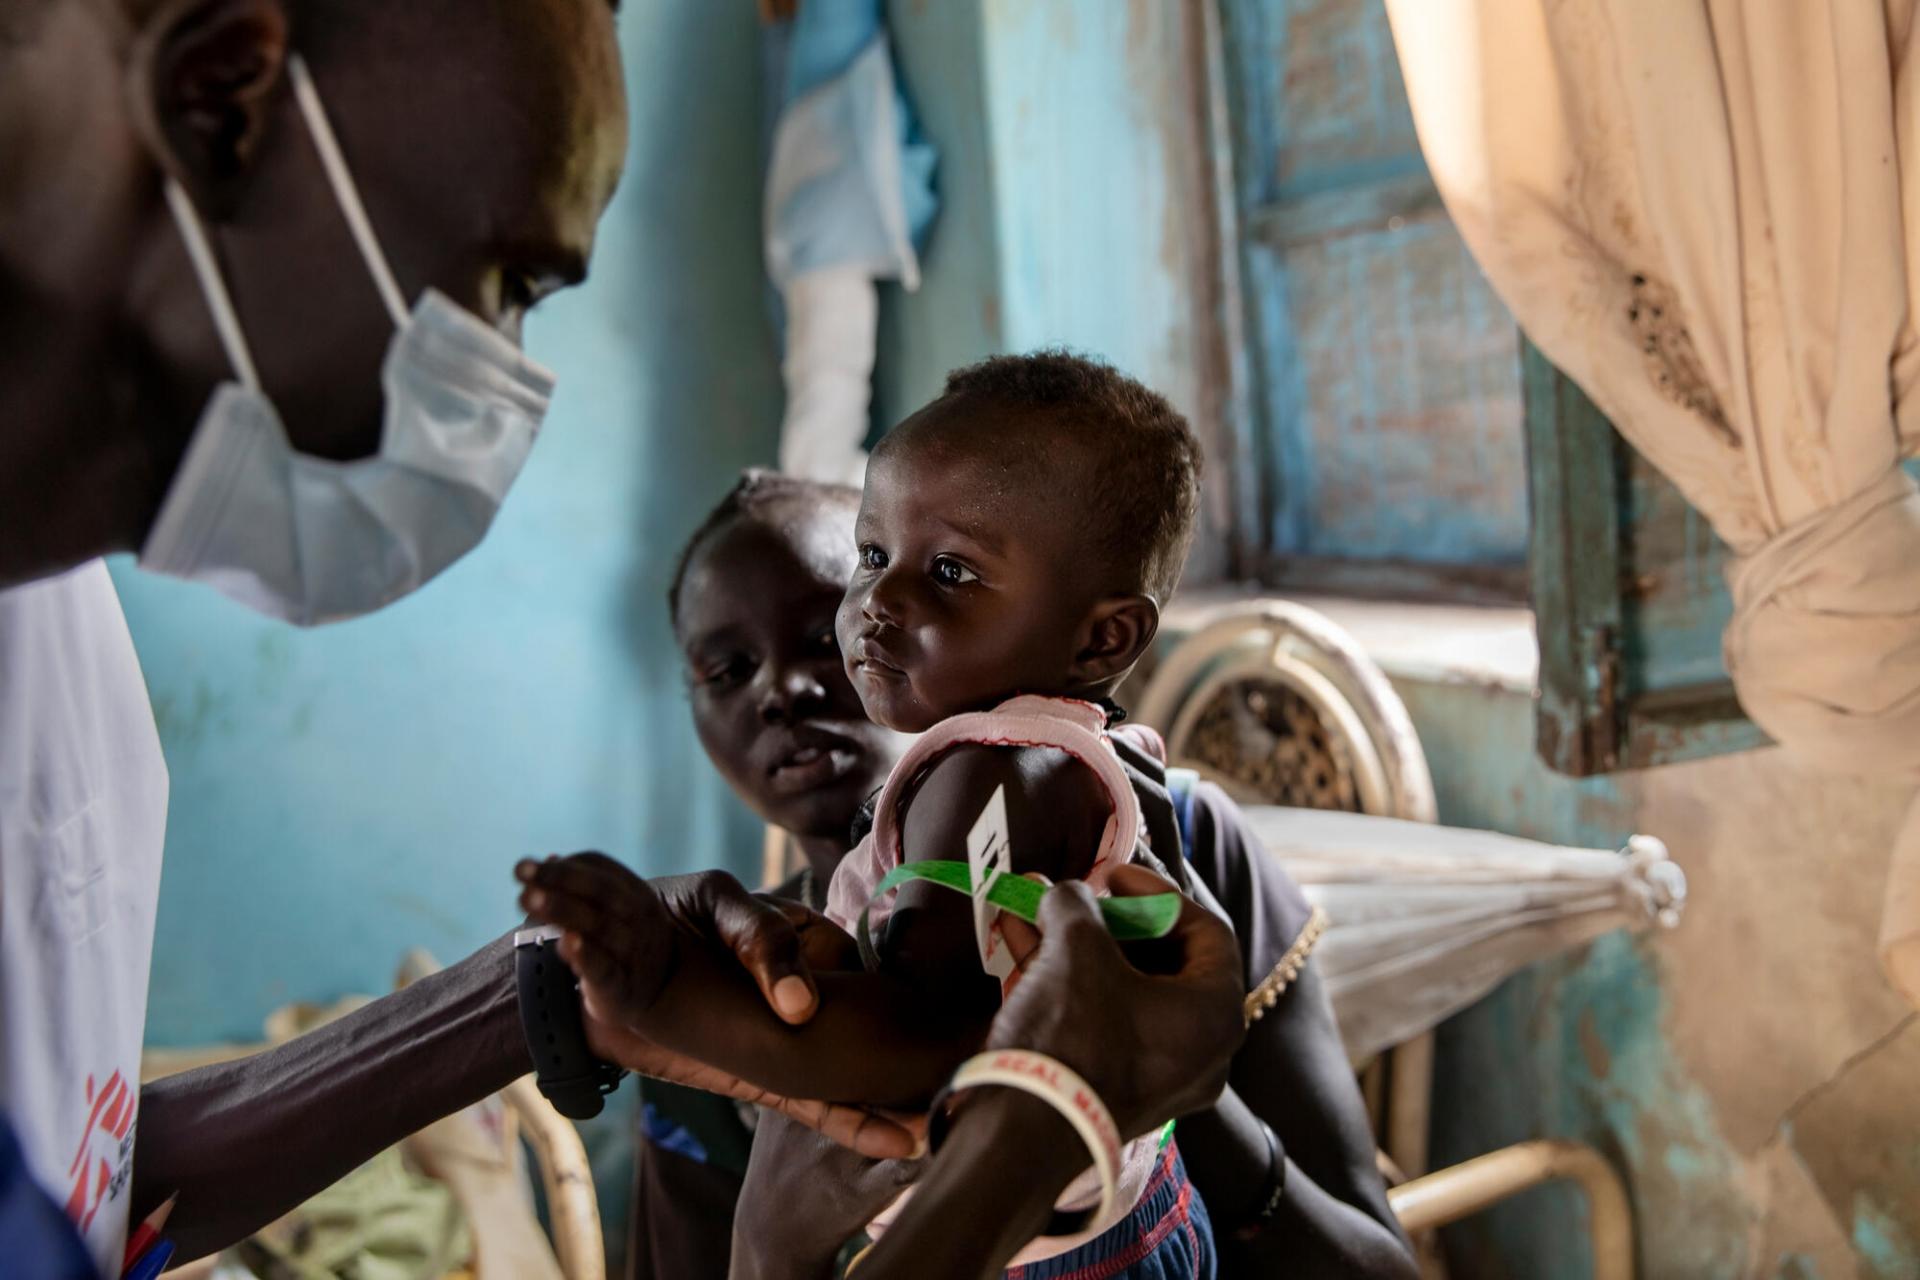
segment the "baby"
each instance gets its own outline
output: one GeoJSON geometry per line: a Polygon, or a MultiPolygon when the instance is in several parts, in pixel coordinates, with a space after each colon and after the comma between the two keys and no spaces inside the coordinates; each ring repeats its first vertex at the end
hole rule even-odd
{"type": "MultiPolygon", "coordinates": [[[[1103,885],[1113,867],[1131,860],[1142,841],[1138,804],[1126,774],[1105,738],[1117,711],[1108,698],[1150,646],[1187,554],[1197,509],[1200,451],[1185,421],[1162,397],[1104,365],[1060,352],[988,360],[951,376],[943,394],[888,435],[872,457],[856,529],[859,562],[836,622],[841,649],[864,708],[876,724],[923,735],[896,767],[876,802],[873,833],[841,863],[830,888],[827,917],[850,929],[865,910],[878,933],[880,970],[904,977],[930,999],[990,1015],[1001,992],[979,961],[971,903],[958,895],[909,880],[893,904],[872,898],[882,878],[902,861],[966,858],[968,833],[996,793],[1004,793],[1012,871],[1103,885]]],[[[1115,1217],[1067,1238],[1041,1237],[1015,1258],[1023,1276],[1135,1274],[1115,1260],[1137,1257],[1141,1275],[1212,1274],[1205,1210],[1187,1185],[1177,1150],[1148,1138],[1129,1144],[1115,1217]]],[[[1092,1198],[1076,1185],[1064,1204],[1092,1198]]]]}
{"type": "MultiPolygon", "coordinates": [[[[951,375],[943,394],[891,432],[872,455],[856,529],[859,563],[837,618],[838,640],[857,694],[875,724],[923,736],[894,770],[876,802],[873,833],[842,862],[830,886],[827,918],[849,930],[867,913],[876,960],[868,971],[819,973],[818,1014],[800,1028],[773,1022],[744,978],[697,946],[678,948],[671,983],[624,965],[619,882],[578,880],[574,909],[546,900],[544,915],[587,922],[566,945],[590,1002],[670,1048],[697,1023],[706,1060],[787,1095],[921,1108],[957,1064],[978,1048],[1002,996],[1002,983],[983,969],[969,898],[918,880],[874,900],[881,877],[902,861],[966,860],[968,835],[997,792],[1003,795],[1011,872],[1102,884],[1143,845],[1138,800],[1106,737],[1118,713],[1108,698],[1150,647],[1190,546],[1198,499],[1199,449],[1186,423],[1163,398],[1107,366],[1061,352],[994,358],[951,375]]],[[[1073,1236],[1039,1238],[1014,1260],[1028,1280],[1051,1276],[1212,1276],[1214,1255],[1205,1211],[1187,1180],[1176,1146],[1153,1135],[1129,1144],[1112,1213],[1073,1236]]],[[[780,1181],[809,1176],[807,1169],[755,1160],[742,1198],[780,1194],[780,1181]]],[[[1092,1202],[1092,1188],[1076,1183],[1060,1203],[1070,1211],[1092,1202]]]]}

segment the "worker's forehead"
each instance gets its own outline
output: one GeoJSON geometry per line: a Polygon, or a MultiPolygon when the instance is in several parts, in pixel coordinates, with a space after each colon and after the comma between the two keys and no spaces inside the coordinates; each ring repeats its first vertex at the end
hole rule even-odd
{"type": "Polygon", "coordinates": [[[371,208],[385,204],[396,211],[380,228],[412,213],[434,222],[433,233],[469,241],[560,240],[583,252],[619,174],[625,147],[625,100],[612,14],[603,0],[463,0],[459,21],[431,21],[439,5],[375,5],[365,22],[294,31],[294,45],[309,56],[323,98],[371,208]]]}

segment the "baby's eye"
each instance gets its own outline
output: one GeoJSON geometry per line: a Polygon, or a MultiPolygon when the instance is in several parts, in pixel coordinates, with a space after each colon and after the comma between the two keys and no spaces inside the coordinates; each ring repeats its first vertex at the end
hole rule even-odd
{"type": "Polygon", "coordinates": [[[861,566],[866,569],[876,571],[886,567],[887,559],[885,552],[873,544],[862,544],[859,549],[859,557],[861,566]]]}
{"type": "Polygon", "coordinates": [[[834,654],[838,652],[837,636],[833,626],[829,625],[820,629],[811,639],[811,643],[817,652],[834,654]]]}
{"type": "Polygon", "coordinates": [[[945,556],[935,559],[932,570],[935,580],[946,586],[958,586],[978,581],[978,575],[959,561],[945,556]]]}

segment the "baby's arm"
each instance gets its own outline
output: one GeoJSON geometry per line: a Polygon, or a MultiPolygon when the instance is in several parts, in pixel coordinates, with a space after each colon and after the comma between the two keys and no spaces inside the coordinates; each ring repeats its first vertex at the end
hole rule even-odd
{"type": "MultiPolygon", "coordinates": [[[[583,995],[597,1017],[628,1025],[657,1044],[704,1062],[788,1097],[921,1108],[983,1037],[993,1009],[976,1014],[925,998],[906,981],[888,973],[814,972],[818,1000],[812,1016],[800,1026],[783,1023],[767,1009],[767,999],[731,951],[708,940],[686,922],[663,927],[659,891],[625,867],[608,858],[580,855],[531,865],[521,902],[531,916],[567,931],[559,950],[581,979],[583,995]],[[672,929],[664,948],[658,934],[662,927],[672,929]]],[[[802,932],[834,926],[810,916],[802,932]]]]}
{"type": "MultiPolygon", "coordinates": [[[[1053,881],[1084,878],[1091,869],[1111,807],[1095,774],[1061,749],[965,745],[940,756],[907,801],[902,824],[902,845],[905,861],[966,860],[966,838],[996,790],[1004,790],[1012,871],[1019,874],[1038,873],[1053,881]]],[[[989,1020],[999,1003],[999,985],[980,969],[970,900],[949,890],[914,880],[902,886],[880,948],[886,971],[900,976],[928,998],[973,1010],[989,1020]]]]}

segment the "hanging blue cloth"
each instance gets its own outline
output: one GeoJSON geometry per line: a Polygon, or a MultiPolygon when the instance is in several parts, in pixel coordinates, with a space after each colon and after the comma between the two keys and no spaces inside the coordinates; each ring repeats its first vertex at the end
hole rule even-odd
{"type": "Polygon", "coordinates": [[[0,1275],[27,1280],[97,1280],[97,1271],[71,1222],[30,1175],[21,1150],[4,1116],[0,1116],[0,1275]]]}
{"type": "Polygon", "coordinates": [[[771,99],[779,104],[767,177],[765,233],[768,273],[779,287],[803,273],[831,267],[861,267],[874,279],[900,279],[909,289],[918,286],[918,252],[937,209],[934,149],[921,137],[892,61],[879,0],[801,0],[796,18],[767,32],[765,67],[771,99]]]}

